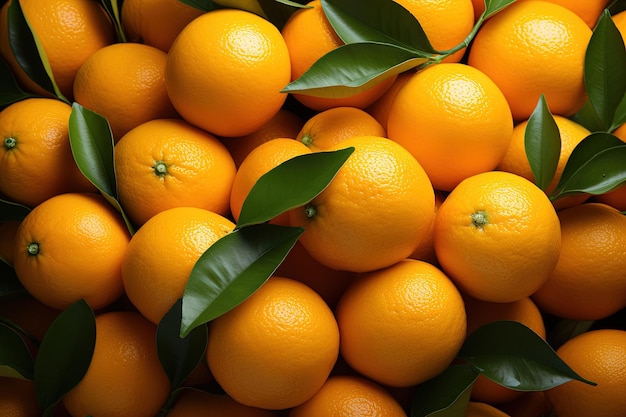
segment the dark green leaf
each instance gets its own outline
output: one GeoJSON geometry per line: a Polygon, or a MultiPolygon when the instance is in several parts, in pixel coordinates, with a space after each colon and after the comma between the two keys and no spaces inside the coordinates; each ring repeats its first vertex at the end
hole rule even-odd
{"type": "Polygon", "coordinates": [[[194,328],[208,322],[234,308],[259,288],[274,272],[289,252],[303,231],[303,228],[280,226],[263,223],[237,229],[218,240],[200,257],[193,269],[184,292],[182,308],[181,336],[186,336],[194,328]]]}
{"type": "Polygon", "coordinates": [[[0,109],[1,109],[13,103],[29,97],[36,97],[36,95],[23,91],[18,84],[9,66],[4,59],[0,59],[0,109]]]}
{"type": "Polygon", "coordinates": [[[536,185],[544,191],[548,188],[555,175],[559,160],[561,148],[561,141],[559,129],[549,109],[543,93],[528,121],[525,131],[525,152],[535,179],[536,185]]]}
{"type": "Polygon", "coordinates": [[[48,329],[40,345],[35,362],[34,376],[36,396],[41,409],[49,413],[64,395],[81,381],[90,364],[95,344],[96,332],[94,312],[84,300],[79,300],[60,313],[48,329]]]}
{"type": "Polygon", "coordinates": [[[107,12],[112,22],[114,22],[117,35],[120,42],[126,42],[126,39],[120,17],[120,10],[118,0],[99,0],[107,12]]]}
{"type": "Polygon", "coordinates": [[[485,19],[495,14],[508,6],[516,0],[485,0],[485,10],[483,15],[485,19]]]}
{"type": "Polygon", "coordinates": [[[611,127],[611,132],[616,129],[622,124],[626,123],[626,94],[620,102],[615,110],[615,113],[613,119],[613,123],[611,127]]]}
{"type": "Polygon", "coordinates": [[[471,388],[479,374],[473,367],[467,364],[461,364],[457,365],[452,365],[439,375],[419,385],[413,398],[411,409],[411,417],[454,417],[465,416],[471,393],[471,388]]]}
{"type": "Polygon", "coordinates": [[[586,128],[592,132],[599,132],[604,130],[603,124],[599,117],[593,108],[588,99],[581,109],[576,114],[571,117],[572,120],[586,128]]]}
{"type": "Polygon", "coordinates": [[[588,384],[596,385],[574,372],[566,363],[561,360],[547,342],[525,325],[514,321],[498,321],[484,325],[468,336],[462,347],[458,357],[465,360],[479,372],[495,382],[508,388],[523,391],[547,390],[572,380],[577,380],[588,384]]]}
{"type": "Polygon", "coordinates": [[[596,195],[608,192],[618,187],[626,181],[626,144],[612,134],[602,132],[598,132],[590,135],[575,147],[566,164],[558,184],[550,199],[556,200],[567,195],[585,193],[596,195]]]}
{"type": "Polygon", "coordinates": [[[18,279],[12,266],[3,261],[0,264],[0,301],[3,299],[26,295],[27,292],[18,279]]]}
{"type": "Polygon", "coordinates": [[[180,338],[180,327],[182,316],[182,301],[180,298],[162,319],[158,326],[156,335],[158,355],[161,363],[171,383],[172,389],[178,388],[187,378],[193,371],[203,358],[207,343],[208,333],[206,326],[200,326],[195,328],[184,338],[180,338]]]}
{"type": "Polygon", "coordinates": [[[26,379],[33,379],[34,362],[28,347],[21,335],[13,329],[8,326],[4,323],[0,322],[0,354],[0,377],[10,377],[26,379]]]}
{"type": "Polygon", "coordinates": [[[305,0],[301,0],[302,3],[296,1],[284,0],[257,0],[267,18],[271,22],[279,29],[281,29],[292,14],[299,8],[309,8],[311,7],[304,4],[308,2],[305,0]]]}
{"type": "Polygon", "coordinates": [[[0,199],[0,221],[15,220],[22,220],[30,212],[29,208],[20,204],[0,199]]]}
{"type": "Polygon", "coordinates": [[[318,195],[332,180],[341,167],[353,152],[353,147],[330,152],[317,152],[298,156],[284,162],[261,177],[252,188],[243,204],[238,221],[237,227],[258,223],[263,223],[288,210],[305,204],[318,195]]]}
{"type": "Polygon", "coordinates": [[[373,43],[353,43],[340,46],[320,58],[300,77],[286,86],[281,92],[298,93],[320,97],[348,97],[370,88],[384,79],[418,66],[426,62],[425,58],[401,48],[389,44],[373,43]]]}
{"type": "Polygon", "coordinates": [[[210,11],[219,8],[213,1],[209,0],[178,0],[186,4],[199,10],[206,11],[210,11]]]}

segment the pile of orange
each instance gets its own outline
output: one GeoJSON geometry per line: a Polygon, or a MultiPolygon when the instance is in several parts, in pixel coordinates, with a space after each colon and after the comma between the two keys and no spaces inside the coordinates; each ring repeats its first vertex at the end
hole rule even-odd
{"type": "MultiPolygon", "coordinates": [[[[32,355],[54,317],[77,300],[84,299],[95,312],[96,341],[91,364],[82,380],[61,399],[54,416],[148,417],[205,415],[319,417],[410,416],[412,395],[454,363],[467,336],[486,323],[505,319],[522,323],[548,342],[552,323],[565,320],[597,323],[589,330],[553,347],[569,366],[598,386],[573,381],[544,392],[517,392],[480,376],[474,384],[465,416],[518,417],[567,417],[624,416],[626,380],[626,222],[624,189],[591,198],[587,195],[552,200],[550,196],[573,149],[591,133],[575,116],[587,101],[584,76],[585,55],[593,29],[609,1],[518,0],[482,22],[471,42],[439,62],[386,77],[351,96],[317,96],[281,91],[326,54],[344,46],[318,0],[296,9],[278,26],[255,0],[220,1],[217,9],[203,12],[177,0],[123,0],[119,27],[95,0],[19,0],[22,10],[38,40],[58,89],[54,95],[35,83],[19,63],[9,41],[9,0],[0,9],[0,55],[27,96],[5,105],[0,112],[0,200],[23,207],[24,217],[0,216],[0,259],[10,267],[24,289],[17,299],[0,295],[0,322],[27,334],[32,355]],[[203,361],[178,396],[160,363],[155,336],[159,323],[184,292],[190,274],[201,255],[223,237],[234,232],[248,193],[263,175],[291,158],[349,148],[354,150],[326,188],[313,199],[270,220],[273,225],[302,227],[298,242],[268,280],[242,303],[207,323],[208,341],[203,361]],[[69,125],[73,102],[100,115],[110,124],[111,167],[118,206],[80,171],[69,125]],[[537,186],[526,155],[524,137],[532,112],[543,94],[561,135],[561,151],[554,179],[546,191],[537,186]]],[[[435,49],[448,51],[467,39],[485,6],[482,0],[394,0],[417,18],[435,49]]],[[[14,378],[0,366],[0,416],[40,416],[34,381],[14,378]]],[[[626,11],[612,17],[626,36],[626,11]]],[[[621,128],[612,133],[626,141],[621,128]]]]}

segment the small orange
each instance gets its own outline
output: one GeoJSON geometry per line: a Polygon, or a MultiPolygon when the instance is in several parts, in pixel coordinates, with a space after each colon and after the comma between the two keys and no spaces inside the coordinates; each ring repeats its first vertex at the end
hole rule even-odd
{"type": "Polygon", "coordinates": [[[21,222],[20,220],[9,220],[5,221],[0,221],[0,260],[1,260],[11,265],[13,264],[13,253],[15,242],[15,237],[19,226],[21,222]]]}
{"type": "Polygon", "coordinates": [[[411,78],[415,71],[406,71],[398,75],[389,89],[380,97],[365,109],[370,114],[381,124],[386,131],[389,115],[389,111],[394,100],[397,94],[407,81],[411,79],[411,78]]]}
{"type": "Polygon", "coordinates": [[[606,204],[613,207],[622,212],[626,212],[626,184],[625,184],[609,192],[591,197],[590,201],[606,204]]]}
{"type": "Polygon", "coordinates": [[[523,394],[521,397],[509,402],[497,405],[497,407],[506,413],[511,417],[531,417],[548,416],[550,412],[544,391],[531,391],[523,394]]]}
{"type": "MultiPolygon", "coordinates": [[[[557,4],[567,8],[575,13],[584,20],[587,25],[592,29],[594,28],[602,12],[609,6],[610,0],[546,0],[550,2],[557,4]]],[[[527,0],[516,0],[519,2],[527,0]]]]}
{"type": "Polygon", "coordinates": [[[0,379],[0,414],[4,417],[40,417],[42,413],[38,404],[35,389],[34,381],[30,380],[26,380],[2,376],[0,379]]]}
{"type": "Polygon", "coordinates": [[[510,417],[509,415],[489,404],[475,401],[470,401],[465,417],[510,417]]]}
{"type": "Polygon", "coordinates": [[[176,401],[173,408],[167,414],[168,417],[204,417],[208,415],[235,417],[278,417],[277,412],[254,407],[246,406],[233,400],[230,396],[222,394],[218,395],[204,391],[193,389],[183,391],[176,401]]]}

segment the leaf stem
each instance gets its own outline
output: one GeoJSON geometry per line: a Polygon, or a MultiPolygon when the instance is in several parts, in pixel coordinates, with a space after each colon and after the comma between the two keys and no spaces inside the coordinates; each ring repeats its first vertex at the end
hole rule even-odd
{"type": "Polygon", "coordinates": [[[485,10],[481,15],[474,25],[470,32],[463,41],[458,44],[452,48],[447,50],[438,51],[438,55],[434,55],[432,59],[435,63],[439,63],[449,56],[463,49],[468,47],[476,35],[478,31],[482,25],[486,17],[487,11],[485,10]]]}

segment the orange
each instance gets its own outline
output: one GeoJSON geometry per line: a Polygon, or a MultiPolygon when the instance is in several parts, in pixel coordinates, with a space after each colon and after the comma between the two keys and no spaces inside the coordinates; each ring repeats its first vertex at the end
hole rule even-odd
{"type": "Polygon", "coordinates": [[[390,108],[387,126],[388,136],[411,152],[424,168],[436,189],[448,191],[469,176],[495,169],[505,153],[511,139],[513,124],[510,108],[500,89],[483,73],[475,68],[460,63],[444,63],[428,67],[414,74],[398,92],[390,108]]]}
{"type": "Polygon", "coordinates": [[[515,120],[524,120],[528,118],[536,106],[541,94],[544,94],[552,113],[564,116],[570,116],[579,110],[587,99],[583,78],[584,58],[592,31],[582,18],[563,6],[545,1],[523,1],[512,4],[487,20],[475,37],[469,53],[468,63],[486,73],[501,89],[508,101],[515,120]]]}
{"type": "Polygon", "coordinates": [[[473,7],[474,11],[474,18],[476,22],[485,10],[485,0],[472,0],[473,7]]]}
{"type": "Polygon", "coordinates": [[[123,294],[121,266],[129,242],[130,236],[122,217],[102,196],[94,194],[67,193],[50,198],[35,208],[25,217],[17,231],[14,253],[14,269],[21,283],[39,301],[53,308],[61,310],[82,298],[95,310],[108,306],[123,294]]]}
{"type": "Polygon", "coordinates": [[[352,147],[354,150],[332,181],[319,195],[306,205],[289,211],[291,225],[305,228],[300,240],[309,253],[319,262],[333,269],[361,272],[371,271],[391,265],[409,256],[427,236],[434,209],[434,192],[429,179],[421,166],[406,149],[389,139],[373,136],[361,136],[347,139],[328,150],[335,150],[352,147]]]}
{"type": "Polygon", "coordinates": [[[234,229],[234,224],[224,217],[204,209],[188,207],[176,207],[159,213],[148,220],[133,236],[129,244],[121,269],[124,287],[129,300],[144,316],[157,325],[164,315],[183,294],[188,278],[197,260],[214,242],[234,229]]]}
{"type": "MultiPolygon", "coordinates": [[[[291,63],[290,76],[290,81],[294,81],[303,75],[316,61],[329,52],[343,45],[343,43],[330,24],[325,15],[319,0],[313,0],[306,4],[307,8],[302,8],[295,11],[282,28],[281,32],[287,46],[291,63]]],[[[351,107],[364,108],[368,106],[381,96],[393,83],[397,76],[390,76],[362,91],[348,97],[318,97],[305,94],[293,94],[294,98],[305,106],[316,111],[321,111],[336,107],[351,107]]]]}
{"type": "Polygon", "coordinates": [[[318,392],[307,402],[292,409],[289,413],[289,417],[353,417],[369,415],[383,417],[406,417],[404,410],[389,392],[379,385],[362,377],[337,375],[329,378],[318,392]]]}
{"type": "Polygon", "coordinates": [[[75,100],[85,107],[105,117],[108,121],[116,141],[133,128],[152,119],[173,117],[177,115],[169,99],[165,85],[165,69],[167,54],[159,49],[146,45],[135,43],[119,43],[102,48],[90,56],[77,72],[74,87],[75,100]]]}
{"type": "Polygon", "coordinates": [[[485,403],[470,401],[468,407],[465,417],[509,417],[509,415],[491,405],[485,403]]]}
{"type": "Polygon", "coordinates": [[[308,146],[313,151],[321,151],[326,150],[346,139],[358,136],[375,136],[386,137],[386,131],[382,125],[372,116],[364,110],[354,107],[336,107],[318,113],[309,118],[304,124],[296,139],[308,146]]]}
{"type": "Polygon", "coordinates": [[[422,261],[407,259],[384,269],[362,274],[349,286],[337,305],[336,315],[341,337],[340,351],[348,364],[359,373],[384,385],[398,387],[409,387],[423,382],[443,372],[455,358],[465,338],[466,330],[466,313],[461,295],[451,280],[437,267],[422,261]]]}
{"type": "Polygon", "coordinates": [[[47,98],[30,98],[9,105],[0,112],[0,136],[4,144],[0,148],[0,193],[5,195],[10,201],[33,207],[58,194],[69,192],[87,192],[97,190],[82,174],[74,161],[69,141],[68,125],[71,109],[69,105],[58,100],[47,98]]]}
{"type": "Polygon", "coordinates": [[[382,125],[386,131],[389,115],[389,111],[394,100],[397,94],[407,81],[411,78],[415,71],[405,71],[397,76],[393,84],[389,87],[385,93],[365,109],[370,114],[382,125]]]}
{"type": "MultiPolygon", "coordinates": [[[[626,11],[623,11],[612,15],[612,20],[622,36],[623,40],[626,36],[626,11]]],[[[626,126],[622,125],[621,131],[618,127],[618,131],[620,131],[626,133],[626,126]]]]}
{"type": "Polygon", "coordinates": [[[591,197],[591,201],[597,202],[609,205],[613,207],[622,212],[626,211],[626,183],[609,192],[591,197]]]}
{"type": "Polygon", "coordinates": [[[253,407],[246,406],[237,402],[227,395],[220,395],[194,389],[183,391],[176,401],[171,411],[167,413],[167,417],[203,417],[210,414],[219,416],[238,417],[277,417],[277,412],[253,407]]]}
{"type": "Polygon", "coordinates": [[[411,254],[409,258],[421,260],[437,265],[438,264],[434,247],[434,225],[437,211],[445,199],[445,195],[441,191],[435,190],[435,208],[430,226],[429,231],[426,235],[426,237],[420,244],[411,254]]]}
{"type": "MultiPolygon", "coordinates": [[[[115,33],[109,17],[99,3],[88,0],[20,0],[20,4],[29,24],[41,43],[47,57],[54,78],[62,94],[70,101],[73,97],[73,85],[76,72],[89,56],[101,48],[115,42],[115,33]]],[[[0,12],[0,40],[0,56],[5,59],[20,82],[29,91],[39,94],[46,94],[44,90],[33,82],[20,67],[15,58],[8,41],[7,10],[12,1],[7,1],[0,12]]]]}
{"type": "Polygon", "coordinates": [[[229,137],[247,135],[262,127],[278,112],[287,96],[279,91],[289,82],[290,74],[289,53],[280,32],[272,23],[253,13],[232,9],[222,9],[206,13],[195,19],[183,29],[169,50],[166,69],[166,84],[171,101],[182,117],[191,123],[216,135],[229,137]]]}
{"type": "Polygon", "coordinates": [[[96,341],[90,365],[83,379],[63,397],[63,404],[72,416],[100,415],[114,417],[118,416],[151,417],[156,416],[170,394],[170,382],[162,367],[157,353],[156,340],[156,327],[136,312],[126,311],[113,311],[96,316],[96,341]]]}
{"type": "Polygon", "coordinates": [[[185,206],[203,208],[226,216],[229,212],[229,198],[236,171],[234,162],[225,146],[213,135],[178,119],[156,119],[141,124],[123,136],[115,146],[114,154],[119,200],[126,213],[135,224],[142,225],[150,218],[160,212],[170,208],[185,206]]]}
{"type": "Polygon", "coordinates": [[[0,377],[0,414],[4,417],[40,417],[42,413],[38,405],[35,390],[35,386],[33,381],[13,378],[9,377],[0,377]]]}
{"type": "Polygon", "coordinates": [[[626,217],[613,207],[599,203],[586,203],[559,211],[562,240],[560,255],[556,267],[545,283],[532,297],[542,311],[559,317],[577,320],[594,320],[607,317],[626,306],[626,217]]]}
{"type": "Polygon", "coordinates": [[[123,29],[128,41],[139,42],[155,47],[167,53],[176,37],[185,26],[198,16],[205,12],[178,0],[126,0],[122,3],[121,16],[123,29]]]}
{"type": "MultiPolygon", "coordinates": [[[[588,26],[592,29],[594,28],[602,12],[609,6],[610,0],[546,0],[548,1],[562,6],[572,11],[582,18],[588,26]]],[[[519,2],[527,0],[516,0],[519,2]]]]}
{"type": "Polygon", "coordinates": [[[435,225],[434,244],[437,258],[444,271],[449,275],[464,293],[480,300],[494,302],[512,302],[531,295],[545,283],[557,264],[561,242],[559,219],[550,201],[542,190],[526,179],[511,173],[492,171],[473,176],[463,181],[451,192],[438,210],[435,225]]]}
{"type": "Polygon", "coordinates": [[[13,264],[13,248],[15,244],[15,237],[19,226],[22,221],[16,220],[8,220],[6,221],[0,221],[0,259],[11,265],[13,264]]]}
{"type": "Polygon", "coordinates": [[[531,391],[525,393],[520,397],[512,401],[497,405],[499,409],[500,409],[506,413],[511,417],[531,417],[548,416],[550,411],[547,402],[544,391],[531,391]]]}
{"type": "Polygon", "coordinates": [[[626,407],[626,398],[624,394],[626,385],[626,330],[605,329],[586,332],[568,341],[557,350],[559,357],[569,365],[578,374],[591,381],[595,382],[598,386],[593,386],[577,381],[571,381],[545,392],[546,397],[553,410],[558,416],[577,417],[601,417],[622,415],[626,407]]]}

